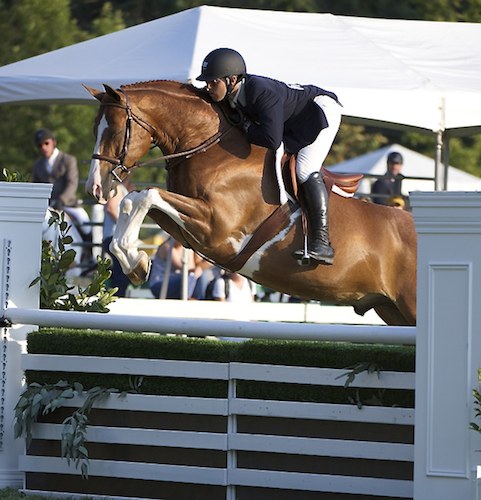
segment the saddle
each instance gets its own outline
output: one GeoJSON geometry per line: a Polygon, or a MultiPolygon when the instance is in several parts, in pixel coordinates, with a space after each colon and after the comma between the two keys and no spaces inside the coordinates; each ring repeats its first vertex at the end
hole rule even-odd
{"type": "MultiPolygon", "coordinates": [[[[329,194],[334,189],[339,194],[349,197],[353,195],[357,190],[363,175],[358,173],[352,174],[344,174],[331,172],[322,165],[320,171],[329,194]]],[[[299,202],[297,179],[295,168],[296,160],[296,156],[289,153],[284,153],[282,160],[282,173],[284,186],[289,194],[299,202]]]]}
{"type": "MultiPolygon", "coordinates": [[[[227,263],[225,267],[233,272],[239,271],[251,256],[266,242],[274,237],[283,228],[288,224],[291,214],[300,208],[304,214],[301,201],[298,196],[298,187],[295,169],[296,158],[295,155],[285,153],[282,159],[282,182],[279,182],[280,190],[282,183],[293,201],[289,201],[280,205],[270,216],[259,225],[246,245],[233,259],[227,263]]],[[[363,178],[363,174],[339,174],[331,172],[323,167],[321,167],[320,171],[329,194],[330,195],[334,188],[339,194],[349,197],[353,195],[357,190],[361,179],[363,178]]],[[[303,214],[303,230],[306,231],[305,217],[303,214]]]]}

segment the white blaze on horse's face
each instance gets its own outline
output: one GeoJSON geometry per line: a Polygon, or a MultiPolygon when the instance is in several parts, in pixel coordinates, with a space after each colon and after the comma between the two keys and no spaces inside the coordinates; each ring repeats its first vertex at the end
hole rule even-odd
{"type": "MultiPolygon", "coordinates": [[[[104,204],[114,194],[114,190],[112,188],[112,180],[109,176],[109,169],[104,173],[102,179],[102,174],[100,166],[100,160],[96,159],[92,159],[90,166],[89,175],[86,184],[86,191],[94,197],[99,203],[104,204]]],[[[100,147],[102,138],[104,131],[109,127],[105,116],[103,116],[97,128],[97,136],[93,154],[100,154],[100,147]]]]}

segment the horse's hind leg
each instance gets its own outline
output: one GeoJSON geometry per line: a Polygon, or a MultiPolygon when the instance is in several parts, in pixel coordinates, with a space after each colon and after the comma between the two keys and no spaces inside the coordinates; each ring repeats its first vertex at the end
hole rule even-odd
{"type": "Polygon", "coordinates": [[[400,310],[395,304],[391,303],[384,303],[381,305],[377,305],[373,308],[379,316],[387,325],[394,326],[412,326],[413,324],[412,320],[410,321],[400,310]]]}

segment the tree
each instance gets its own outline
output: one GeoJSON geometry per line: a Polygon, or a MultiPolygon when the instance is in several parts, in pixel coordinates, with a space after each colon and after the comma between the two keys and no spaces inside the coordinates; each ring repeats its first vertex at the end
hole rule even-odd
{"type": "MultiPolygon", "coordinates": [[[[100,17],[92,23],[91,32],[86,32],[80,29],[71,14],[69,0],[53,0],[46,2],[39,0],[18,0],[7,7],[5,1],[0,6],[0,27],[3,31],[3,42],[0,46],[0,64],[3,65],[30,57],[107,33],[124,28],[122,14],[114,9],[110,3],[105,3],[100,13],[100,17]]],[[[28,177],[33,162],[37,155],[33,141],[34,130],[43,127],[48,127],[55,131],[60,147],[78,158],[82,180],[87,177],[88,163],[94,144],[92,129],[97,106],[84,105],[35,104],[23,105],[0,105],[0,129],[1,169],[5,167],[12,171],[18,171],[28,177]]]]}
{"type": "MultiPolygon", "coordinates": [[[[0,0],[0,28],[4,38],[0,47],[0,65],[6,64],[108,33],[204,4],[205,0],[114,0],[106,3],[102,0],[53,0],[46,2],[39,0],[0,0]]],[[[78,157],[82,180],[86,180],[90,156],[95,142],[91,129],[98,106],[92,105],[0,105],[0,170],[5,167],[28,175],[36,153],[32,140],[33,132],[41,126],[49,126],[57,132],[60,147],[78,157]]],[[[309,12],[328,12],[339,15],[464,22],[481,22],[481,0],[442,0],[393,2],[389,0],[283,0],[213,0],[209,5],[245,8],[309,12]]],[[[367,152],[391,142],[396,142],[433,157],[434,135],[366,127],[344,123],[328,159],[332,163],[367,152]]],[[[450,164],[481,176],[481,134],[465,138],[451,139],[450,164]]],[[[135,174],[135,182],[159,183],[163,181],[163,172],[157,168],[138,170],[135,174]]]]}

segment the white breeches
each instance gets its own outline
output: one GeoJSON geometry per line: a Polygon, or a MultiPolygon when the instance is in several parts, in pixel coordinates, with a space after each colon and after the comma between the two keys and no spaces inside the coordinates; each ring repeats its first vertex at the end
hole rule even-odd
{"type": "Polygon", "coordinates": [[[73,224],[79,226],[81,231],[85,234],[90,234],[92,231],[92,227],[90,224],[90,218],[86,210],[82,207],[69,207],[65,206],[63,209],[65,213],[69,216],[73,224]]]}
{"type": "Polygon", "coordinates": [[[297,155],[296,170],[297,177],[301,185],[305,182],[313,172],[318,172],[327,156],[338,131],[340,126],[341,118],[341,106],[333,99],[328,96],[322,95],[315,98],[314,101],[324,112],[328,122],[328,127],[321,131],[315,141],[300,150],[297,155]]]}

